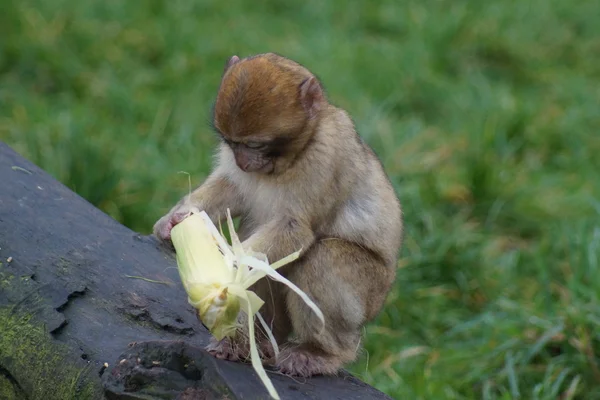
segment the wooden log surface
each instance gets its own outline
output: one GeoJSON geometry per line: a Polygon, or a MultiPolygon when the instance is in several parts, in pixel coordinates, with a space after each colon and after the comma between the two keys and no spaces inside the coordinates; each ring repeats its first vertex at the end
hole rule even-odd
{"type": "MultiPolygon", "coordinates": [[[[268,399],[267,392],[249,364],[217,360],[203,350],[210,337],[189,306],[179,278],[172,252],[162,248],[152,236],[142,236],[128,229],[97,209],[0,141],[0,399],[268,399]],[[131,277],[141,277],[162,282],[157,283],[131,277]]],[[[305,380],[299,380],[268,372],[282,399],[389,399],[383,394],[343,371],[336,377],[315,377],[305,380]]]]}

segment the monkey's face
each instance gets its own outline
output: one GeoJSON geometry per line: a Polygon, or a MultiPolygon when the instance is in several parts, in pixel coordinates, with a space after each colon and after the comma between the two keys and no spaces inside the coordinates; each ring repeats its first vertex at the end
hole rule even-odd
{"type": "Polygon", "coordinates": [[[275,163],[275,157],[268,152],[269,144],[267,143],[255,142],[248,142],[244,143],[240,142],[235,142],[225,139],[224,140],[231,149],[234,155],[237,166],[245,172],[251,172],[269,174],[274,171],[275,163]]]}
{"type": "Polygon", "coordinates": [[[277,174],[285,171],[309,140],[314,132],[316,104],[323,101],[318,81],[310,79],[305,71],[282,63],[281,59],[270,56],[261,56],[240,61],[236,58],[229,61],[215,103],[213,125],[215,129],[234,154],[237,167],[248,173],[277,174]]]}
{"type": "Polygon", "coordinates": [[[220,136],[225,145],[231,150],[238,168],[245,172],[263,174],[275,174],[283,171],[286,167],[286,162],[290,153],[294,151],[294,140],[286,137],[272,137],[254,136],[251,138],[232,137],[221,133],[220,136]]]}

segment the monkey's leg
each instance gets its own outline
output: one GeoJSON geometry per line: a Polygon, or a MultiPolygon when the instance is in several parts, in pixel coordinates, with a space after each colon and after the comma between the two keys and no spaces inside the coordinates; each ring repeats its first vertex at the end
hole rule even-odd
{"type": "MultiPolygon", "coordinates": [[[[283,285],[267,278],[262,278],[250,288],[265,302],[259,311],[265,321],[270,328],[278,344],[284,343],[291,332],[291,324],[287,315],[285,300],[286,293],[283,289],[283,285]]],[[[206,348],[214,357],[234,361],[245,360],[249,358],[250,352],[248,337],[246,316],[242,313],[238,322],[241,328],[233,339],[228,338],[218,341],[213,337],[206,348]]],[[[255,325],[255,335],[261,359],[269,364],[273,363],[274,351],[266,333],[257,319],[255,325]]],[[[237,233],[242,241],[248,238],[253,232],[253,226],[247,222],[246,218],[242,217],[237,233]]],[[[284,267],[279,271],[283,273],[284,267]]]]}
{"type": "MultiPolygon", "coordinates": [[[[250,289],[254,291],[263,299],[265,303],[259,311],[265,321],[270,328],[278,344],[285,342],[291,331],[291,324],[287,315],[285,300],[285,293],[282,285],[269,279],[261,279],[250,289]]],[[[242,328],[237,333],[235,338],[226,338],[220,341],[212,338],[207,350],[215,357],[235,361],[248,359],[250,355],[250,351],[248,338],[246,314],[241,314],[238,322],[242,328]]],[[[273,363],[274,351],[266,333],[257,319],[255,322],[255,335],[259,350],[260,355],[262,360],[269,364],[273,363]]]]}
{"type": "Polygon", "coordinates": [[[360,345],[361,329],[365,323],[375,317],[381,308],[393,280],[393,271],[391,266],[386,266],[382,259],[375,254],[355,244],[339,239],[331,239],[319,240],[295,266],[288,277],[312,299],[317,303],[326,318],[324,327],[308,306],[293,292],[288,289],[286,297],[288,311],[292,324],[296,343],[288,346],[281,352],[277,362],[280,371],[286,374],[306,377],[321,374],[334,374],[344,365],[355,360],[360,345]]]}
{"type": "MultiPolygon", "coordinates": [[[[256,283],[251,289],[265,302],[259,311],[261,315],[270,329],[277,344],[281,345],[286,342],[292,330],[292,327],[287,310],[286,303],[286,287],[282,284],[275,281],[269,278],[263,278],[256,283]]],[[[262,325],[257,320],[255,326],[255,330],[260,353],[262,360],[271,365],[275,363],[275,353],[272,345],[262,325]]],[[[279,272],[285,275],[286,268],[284,266],[279,272]]]]}

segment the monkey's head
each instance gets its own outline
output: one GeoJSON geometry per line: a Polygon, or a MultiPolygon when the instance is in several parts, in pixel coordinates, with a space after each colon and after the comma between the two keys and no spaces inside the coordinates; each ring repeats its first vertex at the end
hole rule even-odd
{"type": "Polygon", "coordinates": [[[277,174],[286,170],[293,162],[295,158],[309,142],[319,121],[320,113],[325,107],[326,101],[322,88],[317,78],[301,65],[280,56],[269,53],[243,59],[233,56],[227,62],[214,108],[213,125],[218,134],[233,152],[237,166],[244,171],[250,173],[277,174]]]}

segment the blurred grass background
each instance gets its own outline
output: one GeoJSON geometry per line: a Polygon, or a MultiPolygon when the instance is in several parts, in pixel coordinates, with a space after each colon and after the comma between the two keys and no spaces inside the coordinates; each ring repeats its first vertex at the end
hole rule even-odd
{"type": "Polygon", "coordinates": [[[598,262],[600,251],[600,84],[600,2],[589,0],[573,2],[550,0],[476,2],[463,0],[353,1],[218,1],[4,0],[0,6],[0,138],[126,226],[143,233],[187,191],[187,177],[176,172],[189,171],[196,185],[206,178],[215,141],[207,122],[225,60],[233,54],[244,56],[273,50],[305,64],[321,77],[332,101],[350,111],[361,134],[380,155],[405,208],[406,234],[397,283],[380,318],[368,326],[364,352],[351,370],[395,399],[600,399],[600,277],[598,262]]]}

